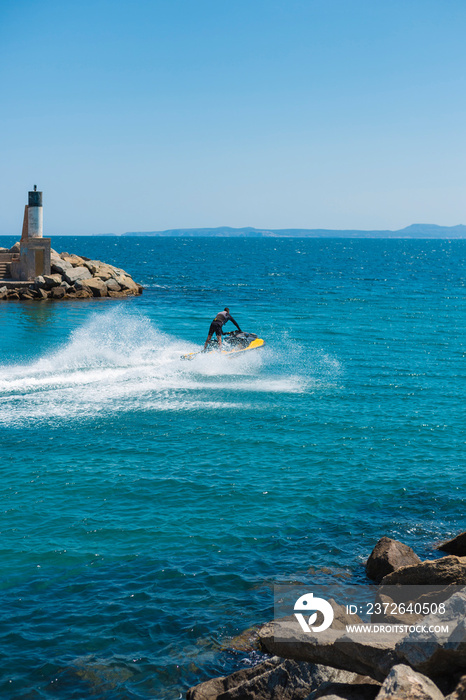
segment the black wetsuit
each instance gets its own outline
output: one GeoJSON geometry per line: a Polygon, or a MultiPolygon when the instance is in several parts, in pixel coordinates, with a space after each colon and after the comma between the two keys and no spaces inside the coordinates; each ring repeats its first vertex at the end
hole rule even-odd
{"type": "Polygon", "coordinates": [[[209,336],[214,334],[219,335],[223,335],[222,327],[227,321],[231,321],[237,328],[239,330],[241,330],[239,326],[227,311],[223,311],[218,314],[212,322],[209,329],[209,336]]]}

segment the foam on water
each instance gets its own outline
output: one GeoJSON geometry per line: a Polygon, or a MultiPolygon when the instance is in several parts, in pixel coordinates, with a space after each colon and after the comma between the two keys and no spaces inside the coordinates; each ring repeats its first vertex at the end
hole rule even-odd
{"type": "Polygon", "coordinates": [[[280,368],[280,353],[270,349],[233,358],[214,354],[200,355],[190,362],[181,360],[182,354],[196,349],[184,341],[162,333],[144,316],[131,314],[120,309],[96,315],[72,333],[61,348],[30,363],[5,367],[0,382],[0,425],[17,424],[33,420],[89,418],[101,414],[130,411],[235,408],[246,410],[252,406],[253,395],[266,392],[301,393],[311,384],[304,371],[300,375],[290,369],[290,347],[286,348],[287,363],[280,368]],[[279,375],[270,374],[270,367],[279,367],[279,375]],[[241,401],[235,401],[234,394],[241,394],[241,401]],[[248,403],[244,401],[244,393],[250,394],[248,403]]]}

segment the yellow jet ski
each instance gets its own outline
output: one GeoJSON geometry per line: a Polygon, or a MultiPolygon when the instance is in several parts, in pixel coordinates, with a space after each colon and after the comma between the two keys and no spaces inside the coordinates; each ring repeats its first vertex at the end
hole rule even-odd
{"type": "Polygon", "coordinates": [[[238,356],[247,352],[260,349],[265,346],[265,341],[261,339],[255,334],[242,331],[234,331],[224,334],[221,349],[219,351],[217,339],[212,339],[206,350],[185,354],[180,357],[184,360],[193,360],[197,355],[206,354],[214,352],[224,356],[238,356]]]}

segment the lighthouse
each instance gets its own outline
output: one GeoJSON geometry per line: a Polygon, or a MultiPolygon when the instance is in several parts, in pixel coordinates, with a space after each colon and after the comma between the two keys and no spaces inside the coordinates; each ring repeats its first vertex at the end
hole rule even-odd
{"type": "Polygon", "coordinates": [[[28,192],[28,203],[25,207],[23,221],[22,235],[20,242],[19,261],[12,263],[11,269],[15,278],[21,280],[34,280],[37,276],[51,274],[51,243],[50,238],[43,238],[43,217],[42,192],[38,190],[35,184],[34,189],[28,192]]]}
{"type": "Polygon", "coordinates": [[[27,208],[28,216],[27,215],[28,223],[28,238],[43,238],[43,217],[42,196],[42,192],[36,190],[38,186],[34,185],[34,190],[28,192],[28,210],[27,208]]]}

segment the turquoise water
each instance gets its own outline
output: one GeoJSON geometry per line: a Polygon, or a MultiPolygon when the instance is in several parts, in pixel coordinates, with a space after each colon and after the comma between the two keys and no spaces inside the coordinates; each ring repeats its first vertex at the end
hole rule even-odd
{"type": "Polygon", "coordinates": [[[250,625],[273,616],[272,584],[297,580],[328,583],[343,576],[353,582],[364,581],[363,562],[380,535],[388,534],[412,545],[421,556],[432,556],[432,543],[466,528],[464,451],[465,359],[465,286],[466,241],[228,239],[72,238],[52,239],[54,248],[105,260],[125,268],[146,287],[143,296],[128,300],[0,303],[0,422],[2,483],[0,533],[2,559],[0,636],[2,698],[178,698],[194,683],[255,661],[253,656],[227,648],[232,637],[250,625]],[[258,333],[268,342],[264,351],[234,360],[204,356],[190,363],[180,361],[180,353],[201,347],[213,315],[227,304],[243,329],[258,333]]]}

